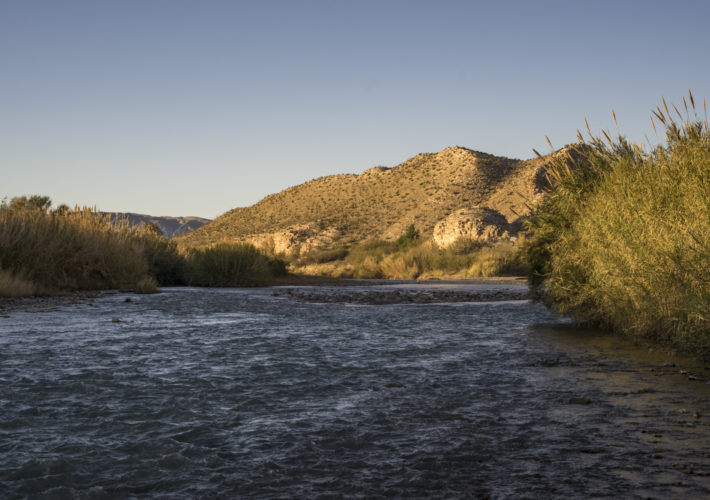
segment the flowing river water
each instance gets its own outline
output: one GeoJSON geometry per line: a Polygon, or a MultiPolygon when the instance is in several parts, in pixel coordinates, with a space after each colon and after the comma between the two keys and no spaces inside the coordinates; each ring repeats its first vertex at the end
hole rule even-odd
{"type": "Polygon", "coordinates": [[[579,330],[526,298],[524,284],[405,284],[348,288],[205,289],[173,288],[154,295],[108,294],[96,299],[39,312],[17,309],[0,312],[0,498],[536,498],[708,498],[710,486],[710,372],[703,365],[653,352],[600,332],[579,330]]]}

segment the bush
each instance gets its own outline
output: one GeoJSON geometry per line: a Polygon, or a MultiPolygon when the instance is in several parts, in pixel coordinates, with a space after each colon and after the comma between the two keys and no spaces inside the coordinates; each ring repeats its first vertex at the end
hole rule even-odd
{"type": "Polygon", "coordinates": [[[344,259],[349,253],[347,248],[343,247],[338,247],[330,249],[323,249],[311,252],[306,255],[301,257],[293,263],[300,266],[312,264],[320,264],[344,259]]]}
{"type": "Polygon", "coordinates": [[[398,249],[403,250],[415,244],[419,241],[420,237],[420,231],[415,228],[414,224],[410,224],[402,235],[396,240],[395,245],[398,249]]]}
{"type": "Polygon", "coordinates": [[[252,245],[246,244],[219,243],[213,246],[201,249],[193,249],[188,251],[188,257],[186,277],[188,284],[198,286],[213,286],[220,287],[243,286],[256,286],[266,284],[272,279],[286,274],[285,264],[281,261],[267,256],[252,245]]]}
{"type": "Polygon", "coordinates": [[[530,223],[533,235],[525,246],[525,254],[532,271],[532,282],[540,294],[560,312],[631,334],[668,342],[710,357],[710,207],[710,136],[706,122],[686,121],[679,125],[671,119],[664,101],[664,110],[659,108],[653,113],[666,129],[667,145],[648,153],[620,136],[616,140],[593,138],[578,149],[582,159],[569,168],[561,163],[552,170],[553,189],[530,223]]]}
{"type": "Polygon", "coordinates": [[[498,276],[513,275],[524,275],[528,274],[528,268],[517,248],[507,242],[503,242],[493,247],[485,247],[474,254],[475,258],[472,261],[466,272],[466,277],[472,278],[498,276]]]}
{"type": "Polygon", "coordinates": [[[159,229],[146,224],[136,230],[135,238],[148,267],[148,272],[153,279],[162,286],[185,285],[185,269],[186,263],[185,258],[179,251],[176,242],[165,237],[159,229]]]}
{"type": "Polygon", "coordinates": [[[386,255],[396,251],[396,245],[392,242],[385,241],[383,240],[373,239],[355,246],[351,248],[347,257],[347,261],[351,263],[357,267],[358,266],[368,259],[373,259],[376,261],[380,261],[386,255]]]}
{"type": "Polygon", "coordinates": [[[449,252],[455,255],[465,255],[470,254],[479,250],[483,247],[483,243],[479,241],[464,237],[459,237],[447,248],[448,252],[449,252]]]}

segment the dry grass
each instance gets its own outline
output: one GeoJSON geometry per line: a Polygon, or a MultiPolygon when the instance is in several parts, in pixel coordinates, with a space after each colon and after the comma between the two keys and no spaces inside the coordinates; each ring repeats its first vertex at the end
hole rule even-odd
{"type": "Polygon", "coordinates": [[[291,265],[292,273],[317,275],[341,278],[374,279],[429,279],[438,278],[461,279],[507,275],[525,275],[527,270],[519,255],[519,247],[508,242],[492,246],[470,245],[463,242],[448,249],[440,249],[431,240],[417,241],[405,245],[379,240],[372,240],[353,247],[342,259],[321,261],[307,257],[294,261],[291,265]]]}
{"type": "Polygon", "coordinates": [[[35,295],[37,292],[37,286],[30,281],[17,276],[10,272],[0,269],[0,297],[26,297],[35,295]]]}
{"type": "Polygon", "coordinates": [[[560,311],[632,334],[672,343],[710,358],[710,195],[710,135],[706,122],[699,121],[692,104],[683,122],[677,122],[670,114],[666,103],[654,111],[654,119],[666,129],[667,145],[645,153],[641,145],[630,143],[622,137],[613,140],[608,133],[587,140],[583,162],[571,169],[561,165],[551,172],[555,187],[531,223],[535,233],[525,252],[535,273],[534,280],[547,299],[560,311]]]}
{"type": "Polygon", "coordinates": [[[116,228],[109,225],[103,218],[95,216],[89,210],[78,210],[66,214],[46,213],[40,210],[12,209],[3,206],[0,210],[0,266],[46,290],[66,290],[116,288],[129,288],[148,275],[148,267],[141,253],[141,249],[133,233],[126,227],[116,228]]]}
{"type": "Polygon", "coordinates": [[[158,292],[158,283],[153,277],[147,276],[138,281],[133,288],[133,292],[140,294],[150,294],[158,292]]]}
{"type": "Polygon", "coordinates": [[[0,295],[15,296],[76,290],[117,289],[133,290],[139,293],[155,293],[159,285],[195,284],[209,286],[237,286],[243,284],[256,284],[269,278],[282,275],[285,270],[283,263],[267,256],[248,245],[211,248],[181,252],[174,241],[164,237],[150,225],[134,227],[126,223],[111,221],[109,217],[87,209],[49,211],[49,197],[34,196],[30,198],[20,197],[0,206],[0,295]],[[36,200],[35,206],[22,201],[36,200]]]}

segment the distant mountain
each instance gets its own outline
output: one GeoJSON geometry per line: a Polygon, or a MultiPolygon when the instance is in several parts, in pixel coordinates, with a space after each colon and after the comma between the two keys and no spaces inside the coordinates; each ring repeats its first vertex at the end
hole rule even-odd
{"type": "Polygon", "coordinates": [[[142,214],[115,212],[103,212],[114,220],[124,220],[135,226],[139,226],[148,223],[153,223],[160,227],[164,235],[170,238],[186,234],[202,226],[210,221],[210,219],[195,217],[182,217],[154,216],[142,214]]]}
{"type": "Polygon", "coordinates": [[[394,240],[412,223],[425,238],[432,237],[439,244],[445,246],[458,237],[481,237],[484,226],[496,225],[486,234],[514,238],[522,227],[522,220],[543,197],[547,183],[546,175],[550,157],[521,160],[500,157],[460,147],[450,147],[438,153],[422,153],[393,168],[377,166],[358,175],[344,174],[321,177],[267,196],[253,206],[233,209],[207,224],[181,237],[184,244],[199,246],[222,240],[247,241],[267,247],[276,252],[303,254],[315,249],[342,245],[347,246],[374,238],[394,240]]]}

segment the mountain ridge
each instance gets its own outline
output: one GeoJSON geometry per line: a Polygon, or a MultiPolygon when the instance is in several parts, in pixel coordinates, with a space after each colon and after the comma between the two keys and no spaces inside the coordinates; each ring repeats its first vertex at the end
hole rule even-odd
{"type": "Polygon", "coordinates": [[[200,227],[211,220],[194,216],[157,216],[128,212],[100,212],[113,220],[125,221],[134,226],[139,226],[148,223],[152,223],[158,226],[162,231],[164,236],[171,238],[183,235],[200,227]]]}
{"type": "Polygon", "coordinates": [[[547,183],[545,175],[551,156],[526,160],[506,158],[454,145],[437,153],[420,153],[391,168],[380,166],[371,167],[358,174],[338,174],[316,178],[269,195],[250,207],[234,208],[198,229],[181,237],[180,241],[189,246],[199,246],[221,241],[247,241],[262,246],[272,245],[276,253],[302,253],[318,248],[339,244],[347,246],[370,239],[394,240],[412,223],[425,238],[433,236],[436,224],[461,210],[483,207],[502,216],[514,235],[522,226],[522,219],[542,197],[547,183]]]}

